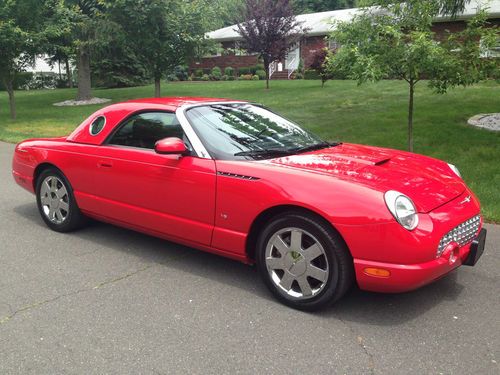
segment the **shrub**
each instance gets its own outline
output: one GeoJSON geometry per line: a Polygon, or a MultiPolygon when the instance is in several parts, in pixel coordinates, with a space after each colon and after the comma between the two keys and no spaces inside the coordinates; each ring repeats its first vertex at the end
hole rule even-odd
{"type": "Polygon", "coordinates": [[[265,68],[264,64],[260,63],[256,65],[256,71],[260,70],[264,70],[265,72],[265,68]]]}
{"type": "Polygon", "coordinates": [[[304,77],[304,79],[309,80],[319,80],[320,78],[320,77],[319,73],[315,70],[311,69],[307,69],[305,72],[304,77]]]}
{"type": "Polygon", "coordinates": [[[253,75],[252,78],[252,80],[256,81],[261,79],[260,78],[258,75],[253,75]]]}
{"type": "Polygon", "coordinates": [[[263,70],[257,70],[255,74],[260,77],[258,78],[261,80],[265,80],[266,78],[266,72],[263,70]]]}
{"type": "Polygon", "coordinates": [[[234,81],[235,79],[235,77],[233,76],[228,76],[228,80],[230,81],[234,81]]]}
{"type": "Polygon", "coordinates": [[[210,76],[207,74],[203,74],[202,78],[201,76],[202,81],[208,81],[210,80],[210,76]]]}
{"type": "Polygon", "coordinates": [[[304,79],[304,75],[303,74],[299,72],[300,73],[295,73],[294,78],[300,80],[300,79],[304,79]]]}
{"type": "Polygon", "coordinates": [[[221,78],[220,77],[222,76],[222,72],[220,68],[218,67],[214,67],[211,71],[211,75],[217,77],[221,78]]]}
{"type": "Polygon", "coordinates": [[[174,69],[173,75],[176,76],[178,81],[186,81],[188,78],[188,72],[187,67],[179,65],[180,66],[176,66],[174,69]]]}
{"type": "Polygon", "coordinates": [[[224,74],[227,76],[234,76],[234,69],[231,67],[226,67],[224,70],[224,74]]]}
{"type": "Polygon", "coordinates": [[[203,69],[203,74],[210,75],[211,73],[211,69],[205,68],[207,69],[203,69]]]}
{"type": "Polygon", "coordinates": [[[196,76],[194,77],[198,77],[201,78],[203,75],[204,74],[202,69],[196,69],[194,75],[196,76]]]}
{"type": "Polygon", "coordinates": [[[249,67],[240,67],[238,70],[238,72],[240,76],[242,75],[246,75],[250,74],[251,70],[251,68],[249,67]]]}
{"type": "Polygon", "coordinates": [[[242,76],[241,74],[239,79],[242,80],[251,80],[253,79],[253,75],[249,74],[243,74],[242,76]]]}
{"type": "Polygon", "coordinates": [[[229,77],[227,75],[223,75],[221,78],[222,81],[227,81],[229,77]]]}

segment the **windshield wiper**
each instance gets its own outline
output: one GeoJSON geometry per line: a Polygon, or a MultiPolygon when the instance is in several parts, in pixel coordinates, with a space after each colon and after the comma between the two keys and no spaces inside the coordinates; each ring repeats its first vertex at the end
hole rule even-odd
{"type": "Polygon", "coordinates": [[[315,144],[297,148],[289,149],[289,152],[297,153],[301,153],[311,151],[322,149],[330,147],[334,147],[343,144],[340,142],[332,142],[334,143],[326,142],[321,142],[315,144]]]}
{"type": "Polygon", "coordinates": [[[258,150],[253,150],[238,152],[233,155],[236,156],[265,156],[270,155],[283,156],[287,156],[291,154],[292,153],[288,150],[272,149],[262,149],[258,150]]]}

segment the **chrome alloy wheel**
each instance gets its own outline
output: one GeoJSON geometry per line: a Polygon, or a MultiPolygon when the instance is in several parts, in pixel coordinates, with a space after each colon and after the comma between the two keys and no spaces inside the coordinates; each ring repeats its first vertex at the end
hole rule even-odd
{"type": "Polygon", "coordinates": [[[266,267],[273,282],[280,292],[294,299],[307,299],[315,296],[322,291],[327,283],[329,275],[329,270],[328,259],[326,255],[325,250],[321,244],[313,235],[302,229],[290,227],[277,231],[269,240],[266,247],[265,259],[266,267]]]}
{"type": "Polygon", "coordinates": [[[67,189],[62,181],[58,177],[52,176],[47,176],[43,181],[40,188],[40,200],[43,211],[46,216],[52,223],[59,224],[63,223],[67,218],[69,214],[69,197],[67,189]]]}

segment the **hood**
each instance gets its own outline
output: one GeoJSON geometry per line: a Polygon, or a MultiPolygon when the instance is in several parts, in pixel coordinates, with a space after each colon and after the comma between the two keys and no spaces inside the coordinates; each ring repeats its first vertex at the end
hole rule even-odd
{"type": "Polygon", "coordinates": [[[453,173],[445,162],[424,156],[396,150],[349,144],[342,144],[332,148],[264,161],[273,165],[303,170],[307,172],[325,174],[341,179],[364,185],[384,193],[389,190],[396,190],[410,197],[414,202],[419,212],[428,212],[446,203],[460,195],[466,188],[464,182],[453,173]]]}

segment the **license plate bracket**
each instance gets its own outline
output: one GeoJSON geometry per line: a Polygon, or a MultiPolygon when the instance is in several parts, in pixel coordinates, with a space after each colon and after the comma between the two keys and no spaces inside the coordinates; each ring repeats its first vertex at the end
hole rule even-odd
{"type": "Polygon", "coordinates": [[[485,242],[487,233],[486,229],[483,228],[478,235],[472,242],[470,248],[469,254],[463,265],[474,266],[483,254],[485,246],[485,242]]]}

